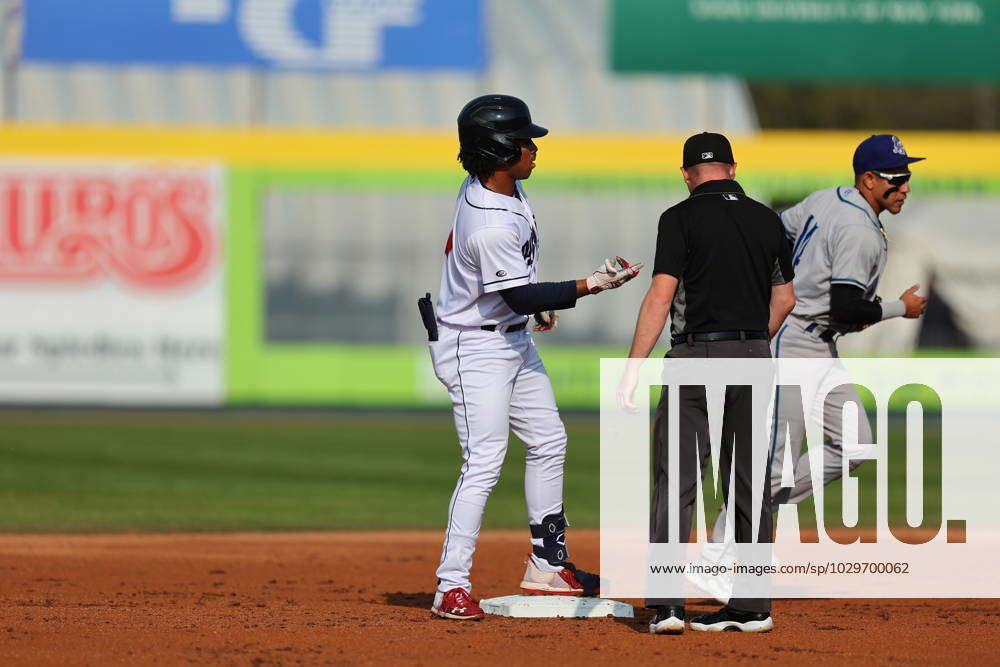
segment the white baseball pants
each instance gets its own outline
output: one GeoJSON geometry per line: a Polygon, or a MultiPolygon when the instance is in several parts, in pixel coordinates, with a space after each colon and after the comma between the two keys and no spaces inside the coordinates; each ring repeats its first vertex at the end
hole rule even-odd
{"type": "MultiPolygon", "coordinates": [[[[562,506],[563,476],[567,437],[559,415],[550,381],[527,329],[508,334],[474,329],[458,329],[440,326],[438,341],[428,343],[436,375],[447,389],[452,402],[456,427],[463,460],[458,481],[449,505],[446,532],[437,574],[439,591],[446,591],[458,587],[471,591],[469,575],[487,498],[498,480],[507,449],[509,431],[513,430],[526,447],[525,490],[529,524],[540,524],[545,516],[559,512],[562,506]]],[[[545,561],[532,557],[538,567],[552,571],[545,561]]]]}

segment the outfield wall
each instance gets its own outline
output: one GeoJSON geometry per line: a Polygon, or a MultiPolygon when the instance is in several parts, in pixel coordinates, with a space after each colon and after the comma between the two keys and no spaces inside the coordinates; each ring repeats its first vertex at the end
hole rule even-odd
{"type": "MultiPolygon", "coordinates": [[[[443,245],[462,174],[454,159],[456,147],[450,135],[422,134],[18,127],[0,129],[0,156],[26,202],[0,189],[0,290],[14,308],[0,332],[0,363],[5,363],[0,399],[8,402],[341,404],[364,406],[439,405],[447,399],[429,367],[414,301],[426,291],[436,293],[443,245]],[[209,268],[188,283],[156,289],[131,280],[123,258],[161,268],[185,253],[187,218],[212,220],[196,261],[209,268]],[[205,175],[197,202],[173,201],[177,211],[154,215],[127,187],[161,191],[176,173],[205,175]],[[133,173],[117,210],[100,177],[104,173],[133,173]],[[90,274],[41,275],[31,264],[92,264],[90,274]],[[46,209],[45,182],[63,182],[60,207],[46,209]],[[36,343],[40,332],[65,343],[59,356],[36,343]],[[89,185],[78,192],[68,185],[67,174],[83,173],[89,185]]],[[[585,275],[606,255],[615,253],[651,264],[658,214],[686,195],[675,166],[684,137],[604,136],[558,137],[543,139],[536,173],[526,185],[539,220],[542,281],[585,275]]],[[[885,221],[890,235],[890,265],[881,291],[889,299],[911,283],[933,279],[981,350],[1000,348],[1000,302],[993,221],[1000,218],[1000,166],[967,162],[965,155],[1000,153],[999,134],[914,133],[903,135],[910,153],[930,158],[914,167],[913,194],[903,214],[885,221]]],[[[813,189],[851,182],[850,156],[862,133],[771,132],[733,139],[740,180],[753,195],[776,206],[793,202],[813,189]]],[[[537,337],[563,406],[595,405],[598,357],[624,355],[644,285],[642,281],[612,294],[586,300],[564,317],[557,334],[537,337]]],[[[910,354],[918,328],[911,322],[893,321],[846,340],[844,348],[856,353],[910,354]]]]}

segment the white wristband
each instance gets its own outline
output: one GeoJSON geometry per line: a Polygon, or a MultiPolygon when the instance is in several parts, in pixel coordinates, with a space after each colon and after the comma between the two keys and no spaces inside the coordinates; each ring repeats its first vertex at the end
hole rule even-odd
{"type": "Polygon", "coordinates": [[[904,316],[906,311],[905,305],[901,300],[890,302],[883,302],[880,304],[882,309],[882,321],[892,318],[904,316]]]}

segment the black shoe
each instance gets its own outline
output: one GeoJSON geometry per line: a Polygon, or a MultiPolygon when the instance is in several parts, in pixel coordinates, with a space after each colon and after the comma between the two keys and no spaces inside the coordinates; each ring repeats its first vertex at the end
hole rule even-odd
{"type": "Polygon", "coordinates": [[[685,609],[681,606],[657,606],[656,613],[649,625],[650,632],[654,634],[680,634],[684,632],[685,626],[685,609]]]}
{"type": "Polygon", "coordinates": [[[562,563],[565,568],[573,572],[577,580],[583,587],[583,596],[595,596],[599,594],[600,590],[600,578],[598,574],[589,573],[579,569],[572,563],[567,561],[562,563]]]}
{"type": "Polygon", "coordinates": [[[691,629],[697,631],[719,632],[724,631],[757,632],[769,632],[773,627],[773,623],[769,613],[764,613],[741,611],[725,606],[716,612],[695,617],[690,622],[691,629]]]}

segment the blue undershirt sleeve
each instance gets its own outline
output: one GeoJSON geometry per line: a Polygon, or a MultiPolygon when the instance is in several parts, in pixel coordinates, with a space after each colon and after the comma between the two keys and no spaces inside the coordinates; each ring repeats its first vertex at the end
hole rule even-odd
{"type": "Polygon", "coordinates": [[[514,312],[524,315],[530,315],[549,310],[561,310],[575,307],[577,299],[575,279],[561,282],[554,282],[532,283],[501,290],[500,294],[506,303],[514,312]]]}

